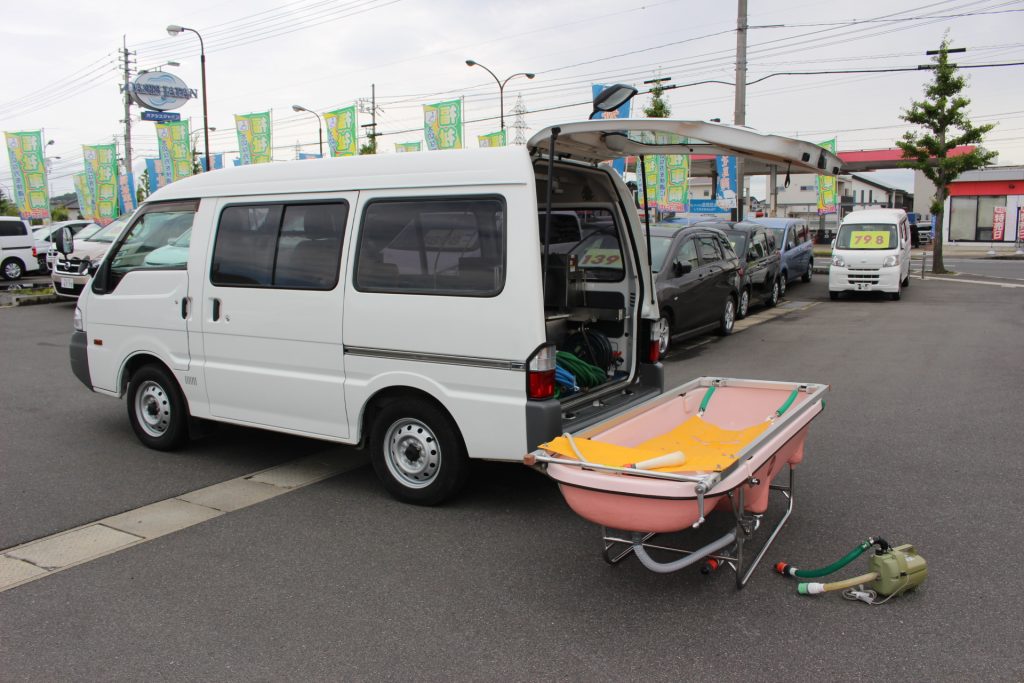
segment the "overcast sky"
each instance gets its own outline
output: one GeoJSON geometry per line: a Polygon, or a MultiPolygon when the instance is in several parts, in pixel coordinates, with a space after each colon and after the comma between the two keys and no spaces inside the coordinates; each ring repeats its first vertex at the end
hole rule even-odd
{"type": "MultiPolygon", "coordinates": [[[[592,82],[641,83],[661,75],[680,86],[706,80],[734,81],[736,3],[681,0],[580,0],[495,2],[460,0],[300,0],[289,1],[177,0],[173,3],[36,0],[6,4],[0,24],[0,64],[4,65],[0,104],[0,129],[7,131],[44,129],[54,161],[54,194],[72,190],[71,175],[82,170],[81,145],[123,141],[123,104],[119,94],[118,50],[125,35],[139,68],[154,68],[172,59],[182,65],[170,68],[193,88],[200,89],[199,42],[193,33],[169,37],[164,28],[173,23],[197,29],[205,39],[212,150],[237,151],[232,114],[273,110],[275,160],[295,159],[296,145],[315,153],[318,125],[313,115],[291,111],[292,103],[322,112],[368,97],[376,83],[380,151],[392,154],[395,142],[422,140],[422,104],[465,96],[466,144],[476,146],[476,135],[498,129],[498,88],[486,71],[465,65],[467,57],[489,66],[500,78],[521,71],[535,71],[536,79],[514,78],[505,90],[506,126],[512,126],[517,95],[523,96],[527,136],[550,124],[587,118],[592,82]]],[[[926,63],[925,50],[936,48],[947,30],[955,46],[969,48],[955,60],[962,65],[1024,61],[1024,1],[993,0],[862,0],[856,3],[828,3],[799,0],[750,0],[749,82],[775,72],[905,67],[926,63]]],[[[756,129],[819,142],[837,135],[840,150],[890,147],[905,127],[897,115],[922,93],[928,71],[903,73],[779,76],[748,86],[746,123],[756,129]]],[[[999,164],[1024,163],[1024,66],[967,70],[974,122],[999,122],[986,146],[999,152],[999,164]]],[[[733,120],[733,86],[706,83],[667,92],[673,118],[733,120]]],[[[154,123],[134,121],[132,136],[135,157],[156,156],[154,123]]],[[[195,99],[178,111],[201,131],[202,103],[195,99]]],[[[8,157],[0,154],[0,185],[10,189],[8,157]]],[[[886,177],[906,186],[909,172],[896,171],[886,177]]],[[[643,95],[634,102],[639,110],[650,98],[643,95]]]]}

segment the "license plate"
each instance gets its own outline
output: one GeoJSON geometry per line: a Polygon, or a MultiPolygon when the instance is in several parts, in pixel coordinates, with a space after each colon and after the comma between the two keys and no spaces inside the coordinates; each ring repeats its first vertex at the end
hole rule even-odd
{"type": "Polygon", "coordinates": [[[864,283],[858,283],[855,285],[857,290],[867,290],[869,286],[868,284],[864,283]]]}
{"type": "Polygon", "coordinates": [[[74,289],[74,282],[72,278],[66,277],[61,277],[61,287],[64,289],[74,289]]]}

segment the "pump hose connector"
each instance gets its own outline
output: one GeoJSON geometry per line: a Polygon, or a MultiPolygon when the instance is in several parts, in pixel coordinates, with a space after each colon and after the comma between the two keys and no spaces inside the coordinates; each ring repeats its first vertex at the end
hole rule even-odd
{"type": "Polygon", "coordinates": [[[775,570],[783,576],[805,578],[813,578],[822,577],[840,570],[858,557],[874,545],[878,545],[881,553],[891,548],[887,542],[879,537],[870,537],[859,544],[843,557],[829,565],[816,569],[800,569],[785,562],[780,562],[775,565],[775,570]]]}

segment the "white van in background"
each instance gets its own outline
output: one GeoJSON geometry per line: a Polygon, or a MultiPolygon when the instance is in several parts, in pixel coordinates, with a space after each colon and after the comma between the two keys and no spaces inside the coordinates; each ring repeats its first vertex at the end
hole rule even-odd
{"type": "Polygon", "coordinates": [[[910,228],[905,210],[900,209],[870,209],[851,212],[843,219],[836,237],[832,244],[833,250],[829,276],[829,297],[835,301],[843,291],[880,291],[889,293],[892,300],[900,300],[902,288],[909,285],[911,242],[910,228]]]}
{"type": "Polygon", "coordinates": [[[31,230],[27,222],[18,217],[8,216],[0,216],[0,276],[5,280],[16,280],[28,273],[37,271],[39,266],[31,230]]]}
{"type": "Polygon", "coordinates": [[[270,164],[213,171],[170,184],[147,198],[108,253],[78,300],[70,359],[75,376],[96,393],[126,398],[130,423],[143,444],[164,451],[187,442],[191,420],[199,418],[366,446],[377,474],[391,494],[404,501],[433,505],[452,495],[466,479],[469,457],[518,462],[536,446],[563,432],[574,432],[640,404],[663,391],[663,370],[659,360],[659,312],[649,266],[647,243],[626,184],[601,161],[645,153],[657,137],[657,153],[748,154],[808,172],[838,172],[838,159],[812,144],[699,121],[592,120],[543,130],[527,146],[315,160],[300,164],[270,164]],[[570,381],[556,368],[558,351],[570,351],[597,369],[570,381]]]}

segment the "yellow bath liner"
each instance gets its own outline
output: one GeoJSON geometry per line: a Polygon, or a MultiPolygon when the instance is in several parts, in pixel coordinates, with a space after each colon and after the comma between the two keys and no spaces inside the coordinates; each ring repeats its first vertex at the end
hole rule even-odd
{"type": "MultiPolygon", "coordinates": [[[[740,430],[725,429],[707,422],[698,416],[694,416],[671,431],[643,442],[634,447],[628,447],[582,438],[573,439],[586,461],[607,466],[620,467],[681,450],[685,457],[685,463],[654,470],[664,472],[685,472],[722,471],[735,461],[737,453],[761,434],[772,424],[768,421],[740,430]]],[[[563,436],[540,446],[547,451],[567,457],[577,458],[568,440],[563,436]]]]}

